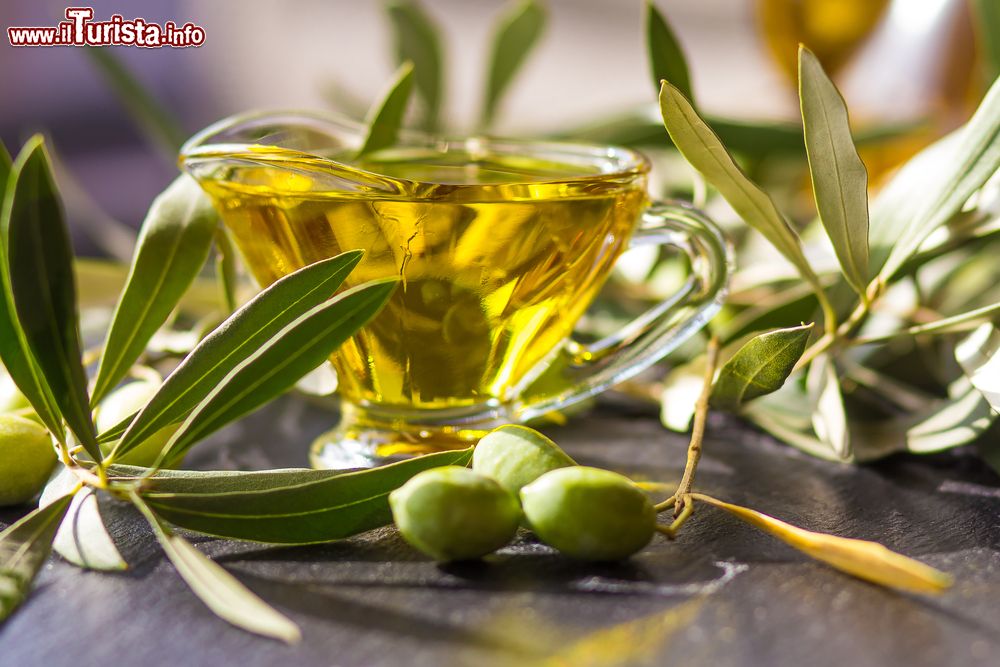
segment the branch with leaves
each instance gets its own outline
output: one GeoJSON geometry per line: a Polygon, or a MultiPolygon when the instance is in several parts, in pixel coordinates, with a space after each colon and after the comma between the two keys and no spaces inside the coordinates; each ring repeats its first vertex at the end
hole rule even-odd
{"type": "MultiPolygon", "coordinates": [[[[998,192],[995,176],[1000,165],[1000,84],[995,82],[968,123],[913,158],[870,202],[867,174],[856,147],[844,99],[809,49],[799,48],[799,92],[804,153],[818,217],[806,230],[835,256],[840,272],[816,268],[796,229],[767,192],[749,177],[723,142],[723,129],[700,115],[690,100],[690,85],[681,50],[661,13],[648,3],[648,43],[653,71],[663,74],[659,97],[662,120],[674,147],[747,226],[763,236],[809,287],[796,288],[787,273],[773,278],[753,278],[756,251],[737,252],[742,271],[735,279],[739,286],[716,330],[721,332],[727,368],[738,370],[738,381],[721,378],[714,396],[716,406],[742,414],[780,439],[824,458],[862,461],[900,450],[931,451],[968,442],[991,425],[1000,402],[975,390],[977,359],[960,336],[979,326],[990,327],[1000,309],[1000,295],[991,285],[982,298],[986,303],[957,314],[938,314],[940,300],[967,301],[976,296],[961,288],[959,274],[965,262],[983,263],[995,239],[998,192]],[[921,386],[901,373],[930,360],[937,386],[921,386]],[[794,363],[775,366],[775,359],[786,358],[794,350],[794,363]],[[804,320],[818,323],[812,330],[799,326],[804,320]],[[953,361],[942,364],[932,358],[943,354],[953,361]],[[741,305],[741,292],[748,294],[747,305],[741,305]],[[931,346],[937,355],[921,352],[931,346]]],[[[663,385],[664,414],[670,427],[686,429],[693,407],[668,406],[695,367],[679,366],[663,385]]]]}

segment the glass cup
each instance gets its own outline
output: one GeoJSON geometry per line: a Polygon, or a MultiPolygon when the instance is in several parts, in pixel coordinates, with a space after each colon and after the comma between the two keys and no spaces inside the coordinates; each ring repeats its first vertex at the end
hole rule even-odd
{"type": "Polygon", "coordinates": [[[728,246],[718,228],[699,211],[680,203],[650,202],[646,193],[649,162],[637,151],[607,146],[477,138],[446,141],[404,132],[397,146],[360,159],[352,159],[363,139],[363,127],[338,118],[299,113],[249,114],[222,121],[192,138],[182,149],[181,163],[213,199],[227,231],[259,285],[264,286],[301,267],[354,248],[367,251],[343,288],[378,278],[397,276],[400,284],[384,309],[330,358],[339,378],[341,423],[314,443],[312,465],[328,468],[372,466],[401,457],[464,446],[500,424],[529,422],[591,396],[650,367],[697,331],[717,312],[725,295],[730,262],[728,246]],[[688,256],[690,273],[680,290],[607,338],[587,345],[573,340],[573,330],[625,249],[643,245],[668,246],[688,256]]]}

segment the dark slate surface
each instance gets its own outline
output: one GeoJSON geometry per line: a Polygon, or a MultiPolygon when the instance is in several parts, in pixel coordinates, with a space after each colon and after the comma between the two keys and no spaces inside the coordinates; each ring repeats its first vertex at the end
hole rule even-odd
{"type": "MultiPolygon", "coordinates": [[[[390,528],[322,547],[283,549],[199,539],[200,546],[265,599],[301,624],[305,640],[294,648],[252,636],[218,621],[187,589],[155,547],[147,530],[127,512],[117,522],[132,571],[114,575],[84,572],[56,559],[44,568],[32,599],[0,631],[0,663],[3,667],[118,665],[296,665],[566,665],[673,664],[727,666],[997,665],[1000,642],[1000,480],[967,450],[922,458],[900,456],[870,467],[854,468],[816,461],[729,420],[712,420],[698,483],[702,490],[806,526],[848,536],[872,538],[954,574],[958,583],[948,593],[934,600],[894,593],[835,572],[703,505],[675,543],[660,538],[628,564],[595,566],[570,563],[527,537],[483,563],[440,568],[409,549],[390,528]]],[[[685,438],[665,433],[651,415],[606,406],[550,433],[583,463],[620,469],[638,478],[676,483],[684,460],[685,438]]],[[[198,467],[251,468],[302,465],[309,441],[332,417],[291,398],[195,451],[189,462],[198,467]]],[[[0,511],[0,525],[15,519],[18,511],[0,511]]]]}

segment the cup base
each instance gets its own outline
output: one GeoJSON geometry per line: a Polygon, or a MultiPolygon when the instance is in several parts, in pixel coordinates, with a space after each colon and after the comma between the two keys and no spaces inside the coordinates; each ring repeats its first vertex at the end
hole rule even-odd
{"type": "Polygon", "coordinates": [[[319,436],[313,443],[309,454],[311,466],[318,469],[342,469],[371,468],[431,453],[466,448],[478,441],[489,430],[467,430],[448,432],[444,429],[422,430],[417,433],[402,432],[393,430],[343,428],[339,426],[319,436]]]}

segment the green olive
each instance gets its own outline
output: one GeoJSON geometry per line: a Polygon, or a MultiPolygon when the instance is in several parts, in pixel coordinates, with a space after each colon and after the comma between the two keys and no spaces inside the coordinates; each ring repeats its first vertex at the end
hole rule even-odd
{"type": "MultiPolygon", "coordinates": [[[[158,390],[161,384],[150,380],[141,380],[126,384],[109,394],[99,405],[96,412],[95,423],[99,433],[109,430],[144,407],[158,390]]],[[[140,466],[149,466],[153,464],[176,429],[178,425],[168,425],[155,433],[121,457],[116,459],[117,463],[140,466]]],[[[102,452],[105,456],[110,453],[117,441],[101,443],[102,452]]],[[[176,465],[179,461],[171,462],[176,465]]]]}
{"type": "Polygon", "coordinates": [[[516,497],[491,479],[464,467],[446,466],[421,472],[390,494],[389,500],[395,522],[404,538],[413,546],[438,561],[455,561],[479,558],[504,546],[513,538],[522,516],[516,497]]]}
{"type": "Polygon", "coordinates": [[[522,489],[521,498],[523,509],[529,525],[542,541],[570,557],[590,561],[611,561],[625,559],[650,543],[655,529],[656,513],[647,495],[625,476],[609,471],[590,467],[576,466],[550,471],[522,489]]]}
{"type": "Polygon", "coordinates": [[[518,425],[506,425],[493,430],[481,439],[474,450],[472,467],[475,471],[493,478],[510,491],[516,494],[525,486],[550,471],[576,465],[574,461],[550,439],[533,429],[518,425]]]}
{"type": "Polygon", "coordinates": [[[57,459],[52,442],[47,430],[33,421],[12,415],[0,415],[0,506],[17,505],[31,500],[46,483],[52,471],[57,459]]]}
{"type": "Polygon", "coordinates": [[[30,404],[26,398],[20,391],[12,379],[7,373],[0,369],[0,414],[13,412],[21,409],[30,407],[30,404]]]}

